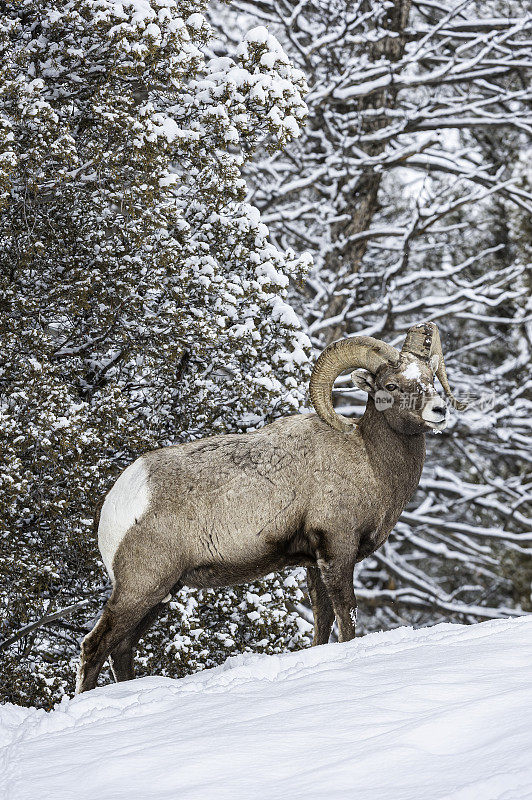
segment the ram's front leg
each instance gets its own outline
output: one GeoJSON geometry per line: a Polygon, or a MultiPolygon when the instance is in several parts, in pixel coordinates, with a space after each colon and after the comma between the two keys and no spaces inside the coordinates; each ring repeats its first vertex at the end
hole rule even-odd
{"type": "Polygon", "coordinates": [[[323,581],[318,567],[307,567],[307,583],[314,619],[314,629],[313,646],[324,644],[328,643],[331,630],[334,620],[334,611],[327,590],[323,581]]]}
{"type": "Polygon", "coordinates": [[[332,604],[337,622],[340,642],[349,641],[355,637],[355,628],[357,612],[357,603],[353,585],[354,558],[344,559],[339,558],[330,560],[318,559],[318,566],[332,604]]]}

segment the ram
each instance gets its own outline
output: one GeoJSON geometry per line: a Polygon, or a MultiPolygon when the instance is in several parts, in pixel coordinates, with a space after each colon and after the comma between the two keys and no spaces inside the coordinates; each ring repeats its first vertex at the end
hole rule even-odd
{"type": "Polygon", "coordinates": [[[93,689],[103,664],[109,656],[116,681],[133,678],[133,650],[166,601],[183,585],[204,588],[249,582],[275,570],[296,565],[306,566],[315,624],[314,644],[327,643],[335,616],[341,642],[355,636],[356,602],[353,585],[353,566],[384,543],[418,484],[425,456],[425,431],[441,431],[447,424],[447,406],[433,387],[435,374],[454,407],[462,409],[449,389],[438,330],[434,323],[423,323],[410,328],[401,351],[372,337],[350,337],[328,346],[316,361],[310,383],[310,397],[317,414],[301,414],[283,418],[252,433],[219,436],[157,450],[141,456],[121,474],[102,504],[98,530],[99,547],[114,589],[95,628],[82,642],[77,691],[93,689]],[[339,374],[351,369],[354,383],[370,395],[363,416],[356,422],[334,412],[331,387],[339,374]]]}

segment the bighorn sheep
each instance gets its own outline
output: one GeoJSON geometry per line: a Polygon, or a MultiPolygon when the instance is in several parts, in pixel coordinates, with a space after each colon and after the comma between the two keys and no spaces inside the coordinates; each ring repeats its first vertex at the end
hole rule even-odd
{"type": "Polygon", "coordinates": [[[183,585],[202,588],[245,583],[290,565],[307,566],[309,591],[315,620],[314,644],[327,643],[335,616],[341,642],[355,636],[356,600],[353,587],[353,566],[384,543],[418,484],[425,456],[425,430],[441,431],[447,423],[447,406],[432,386],[435,374],[454,407],[462,409],[449,388],[438,330],[434,323],[423,323],[410,328],[401,351],[369,336],[346,338],[327,347],[316,362],[310,382],[310,397],[317,414],[301,414],[283,418],[249,434],[223,435],[154,451],[141,456],[121,474],[102,505],[98,534],[100,553],[115,587],[98,623],[83,641],[77,691],[94,688],[103,663],[109,656],[116,681],[133,678],[133,649],[167,599],[183,585]],[[351,368],[354,383],[369,394],[366,410],[358,422],[339,415],[333,409],[332,388],[337,375],[351,368]]]}

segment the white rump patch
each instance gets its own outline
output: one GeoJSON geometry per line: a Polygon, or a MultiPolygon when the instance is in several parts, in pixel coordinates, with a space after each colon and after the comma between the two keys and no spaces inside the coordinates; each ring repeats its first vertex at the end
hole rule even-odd
{"type": "Polygon", "coordinates": [[[421,372],[419,367],[417,363],[411,361],[407,366],[401,373],[405,378],[410,379],[417,379],[421,378],[421,372]]]}
{"type": "Polygon", "coordinates": [[[121,474],[106,497],[102,507],[98,531],[98,543],[104,564],[111,579],[114,584],[114,575],[112,567],[114,557],[120,543],[129,529],[139,521],[149,507],[150,493],[148,482],[148,471],[141,456],[121,474]]]}

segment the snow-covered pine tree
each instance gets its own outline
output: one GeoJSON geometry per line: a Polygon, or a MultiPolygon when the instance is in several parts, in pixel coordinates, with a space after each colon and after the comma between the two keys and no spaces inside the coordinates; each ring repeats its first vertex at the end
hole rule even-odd
{"type": "MultiPolygon", "coordinates": [[[[105,580],[91,531],[91,514],[122,468],[143,450],[216,432],[244,430],[299,408],[308,367],[309,342],[286,299],[288,281],[300,278],[309,260],[273,247],[257,210],[246,202],[242,167],[259,147],[280,148],[297,134],[305,114],[303,73],[293,68],[275,39],[262,27],[249,32],[232,55],[209,60],[202,54],[211,32],[197,0],[21,0],[3,7],[0,23],[0,166],[1,328],[0,378],[2,430],[0,574],[2,618],[0,639],[7,640],[30,622],[86,599],[73,616],[61,616],[18,639],[2,652],[2,699],[45,705],[72,688],[78,638],[89,628],[102,603],[105,580]]],[[[214,596],[184,593],[170,608],[166,623],[177,636],[174,646],[156,628],[147,642],[147,668],[174,675],[218,661],[245,648],[266,651],[300,646],[306,635],[294,612],[285,608],[301,596],[294,580],[278,578],[214,596]],[[209,635],[203,634],[202,605],[208,614],[209,635]]]]}

